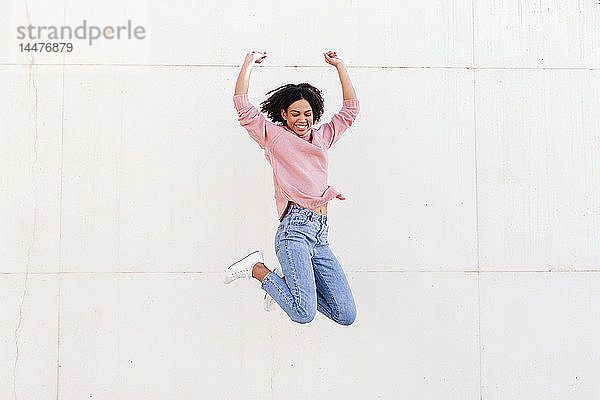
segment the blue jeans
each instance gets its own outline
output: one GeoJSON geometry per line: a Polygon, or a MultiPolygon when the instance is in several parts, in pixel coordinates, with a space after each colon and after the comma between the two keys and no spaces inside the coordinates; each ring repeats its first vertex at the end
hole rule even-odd
{"type": "Polygon", "coordinates": [[[351,325],[356,317],[356,307],[348,281],[340,264],[328,245],[328,233],[327,216],[315,212],[295,205],[290,205],[276,232],[275,239],[275,251],[282,268],[285,281],[273,271],[267,274],[262,281],[261,288],[269,293],[294,322],[307,323],[313,320],[317,310],[335,322],[344,325],[351,325]]]}

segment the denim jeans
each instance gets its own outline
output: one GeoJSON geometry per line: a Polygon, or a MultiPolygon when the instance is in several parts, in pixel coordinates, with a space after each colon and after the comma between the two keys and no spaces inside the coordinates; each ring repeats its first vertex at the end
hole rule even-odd
{"type": "Polygon", "coordinates": [[[348,281],[340,264],[329,247],[327,217],[310,210],[294,205],[290,205],[276,232],[275,239],[275,251],[282,268],[285,281],[273,271],[267,274],[262,281],[261,288],[269,293],[294,322],[307,323],[313,320],[317,310],[340,325],[351,325],[356,317],[356,307],[348,281]]]}

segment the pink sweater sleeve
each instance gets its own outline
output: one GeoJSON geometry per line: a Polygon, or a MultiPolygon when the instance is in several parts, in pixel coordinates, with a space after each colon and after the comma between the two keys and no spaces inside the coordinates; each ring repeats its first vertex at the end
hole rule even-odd
{"type": "Polygon", "coordinates": [[[271,124],[256,107],[249,102],[247,94],[242,94],[238,95],[234,95],[233,98],[235,108],[238,114],[238,120],[241,126],[245,128],[253,140],[257,142],[262,149],[266,148],[271,140],[272,139],[268,133],[267,126],[271,124]]]}
{"type": "Polygon", "coordinates": [[[347,100],[343,100],[343,105],[340,111],[333,116],[330,122],[322,125],[319,129],[322,135],[324,143],[330,148],[334,144],[340,139],[342,134],[347,128],[351,126],[359,112],[359,103],[358,99],[349,99],[347,100]]]}

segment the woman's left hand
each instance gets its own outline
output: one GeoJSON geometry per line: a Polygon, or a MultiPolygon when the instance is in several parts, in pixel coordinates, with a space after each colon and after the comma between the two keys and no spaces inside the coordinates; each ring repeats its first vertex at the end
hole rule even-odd
{"type": "Polygon", "coordinates": [[[340,65],[344,65],[343,61],[339,58],[337,57],[337,53],[334,51],[329,51],[324,53],[325,60],[327,63],[337,67],[340,65]]]}

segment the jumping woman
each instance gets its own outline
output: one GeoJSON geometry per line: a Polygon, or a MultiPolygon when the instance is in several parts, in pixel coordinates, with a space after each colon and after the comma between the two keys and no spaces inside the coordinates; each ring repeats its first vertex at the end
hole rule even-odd
{"type": "Polygon", "coordinates": [[[230,266],[224,273],[223,282],[230,283],[238,278],[255,279],[261,282],[261,287],[265,292],[265,309],[269,310],[273,300],[297,323],[307,323],[313,320],[317,310],[338,324],[351,325],[356,319],[356,308],[352,292],[341,265],[330,249],[328,239],[327,203],[334,198],[345,200],[344,196],[327,184],[328,168],[327,151],[353,123],[359,111],[359,102],[343,61],[332,51],[324,53],[325,61],[337,68],[343,92],[343,107],[330,121],[314,129],[313,124],[319,122],[324,110],[324,101],[320,90],[307,83],[285,85],[267,92],[268,98],[261,103],[261,110],[270,120],[248,101],[248,88],[252,68],[266,58],[266,52],[253,52],[246,55],[237,80],[233,100],[240,124],[265,152],[265,156],[273,170],[274,196],[280,223],[277,229],[274,242],[276,255],[282,268],[282,277],[276,269],[270,270],[265,266],[262,252],[258,249],[230,266]]]}

